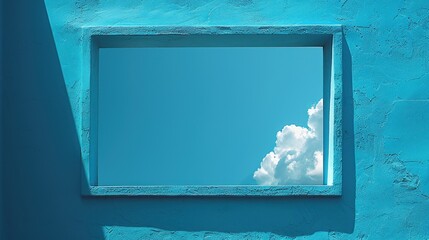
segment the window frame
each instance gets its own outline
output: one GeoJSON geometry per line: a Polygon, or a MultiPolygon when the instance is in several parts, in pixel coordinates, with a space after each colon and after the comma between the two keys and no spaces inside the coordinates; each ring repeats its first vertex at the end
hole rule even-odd
{"type": "Polygon", "coordinates": [[[342,192],[342,51],[343,34],[341,25],[295,25],[291,26],[209,26],[205,27],[135,26],[94,26],[82,28],[81,122],[81,130],[82,180],[81,193],[85,196],[341,196],[342,192]],[[216,44],[216,39],[235,38],[239,41],[222,42],[222,46],[240,46],[249,42],[250,46],[272,46],[278,44],[285,47],[323,47],[323,87],[324,111],[324,165],[323,169],[324,185],[292,185],[270,186],[248,185],[176,185],[154,186],[98,186],[97,131],[97,120],[98,70],[98,48],[103,47],[137,47],[141,44],[157,46],[164,44],[179,44],[157,41],[174,37],[184,40],[179,45],[184,44],[188,46],[204,46],[216,44]],[[268,44],[263,42],[267,39],[275,39],[268,44]],[[192,38],[197,41],[186,41],[186,38],[192,38]]]}

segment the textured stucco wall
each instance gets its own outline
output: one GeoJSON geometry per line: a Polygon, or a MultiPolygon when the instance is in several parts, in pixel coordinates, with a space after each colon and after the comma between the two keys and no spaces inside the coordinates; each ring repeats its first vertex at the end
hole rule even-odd
{"type": "Polygon", "coordinates": [[[279,239],[283,238],[312,239],[428,239],[429,232],[429,140],[426,136],[429,130],[429,2],[425,0],[417,1],[358,1],[351,0],[331,1],[279,1],[225,0],[199,1],[85,0],[75,1],[57,0],[35,1],[13,0],[4,2],[2,14],[4,18],[4,70],[3,119],[4,155],[3,164],[4,228],[8,239],[203,239],[279,239]],[[151,198],[143,197],[87,198],[80,195],[80,166],[79,117],[73,114],[79,112],[81,44],[79,27],[85,26],[130,25],[286,25],[292,24],[344,24],[344,110],[343,196],[339,198],[300,197],[288,198],[151,198]]]}

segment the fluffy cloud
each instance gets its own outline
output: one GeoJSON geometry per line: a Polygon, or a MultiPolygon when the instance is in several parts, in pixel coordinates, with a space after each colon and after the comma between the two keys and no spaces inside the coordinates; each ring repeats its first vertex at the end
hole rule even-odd
{"type": "Polygon", "coordinates": [[[253,178],[261,185],[304,185],[302,184],[312,185],[323,184],[323,98],[316,105],[308,109],[308,127],[302,127],[294,125],[285,125],[282,130],[277,133],[276,145],[273,151],[267,154],[263,159],[258,169],[254,173],[253,178]]]}

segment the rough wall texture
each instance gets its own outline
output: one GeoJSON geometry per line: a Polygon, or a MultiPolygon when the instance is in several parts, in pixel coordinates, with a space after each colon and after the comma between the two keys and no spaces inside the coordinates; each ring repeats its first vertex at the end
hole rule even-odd
{"type": "Polygon", "coordinates": [[[429,2],[425,0],[417,1],[357,1],[351,0],[329,1],[279,1],[225,0],[199,1],[85,0],[69,1],[61,0],[33,1],[16,0],[4,2],[2,15],[5,19],[3,66],[4,71],[3,118],[4,155],[3,164],[4,227],[7,239],[270,239],[428,239],[429,233],[429,139],[429,83],[429,2]],[[344,111],[343,196],[339,198],[146,198],[83,198],[80,194],[80,166],[79,119],[73,114],[79,111],[79,72],[81,57],[79,27],[84,26],[131,25],[287,25],[292,24],[344,24],[345,45],[343,58],[344,70],[344,111]]]}

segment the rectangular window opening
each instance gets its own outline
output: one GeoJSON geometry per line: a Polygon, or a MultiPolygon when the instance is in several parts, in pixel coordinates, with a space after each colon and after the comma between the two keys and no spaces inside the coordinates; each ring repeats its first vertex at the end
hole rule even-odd
{"type": "MultiPolygon", "coordinates": [[[[149,34],[143,29],[141,34],[133,35],[120,34],[106,35],[98,33],[100,29],[88,31],[88,76],[88,100],[86,104],[89,114],[83,118],[89,126],[88,154],[84,155],[85,178],[88,183],[86,194],[93,195],[240,195],[270,196],[301,195],[341,195],[340,147],[335,130],[341,128],[333,119],[338,119],[338,104],[335,99],[339,97],[341,59],[338,52],[338,36],[328,27],[325,33],[295,34],[294,27],[282,29],[280,34],[258,34],[259,28],[252,34],[171,34],[149,34]]],[[[117,30],[126,33],[126,27],[117,30]]]]}

